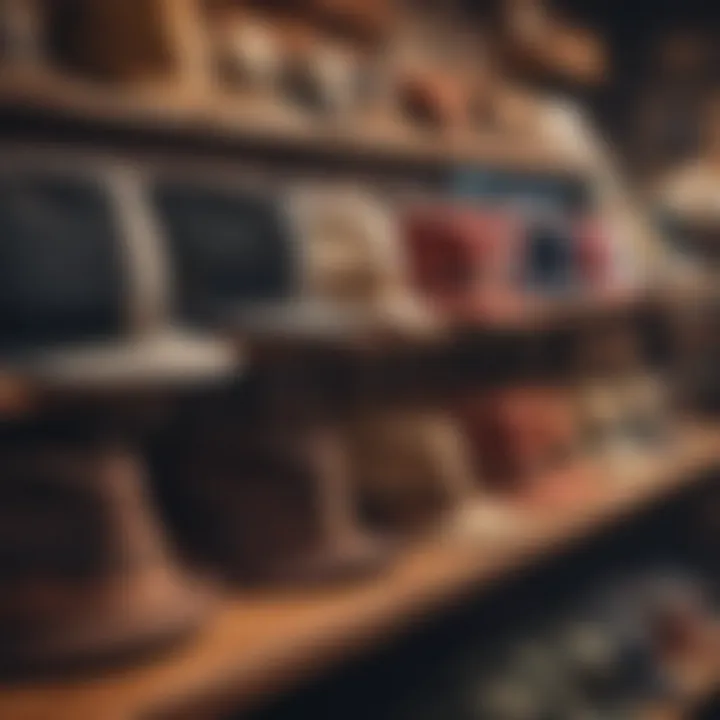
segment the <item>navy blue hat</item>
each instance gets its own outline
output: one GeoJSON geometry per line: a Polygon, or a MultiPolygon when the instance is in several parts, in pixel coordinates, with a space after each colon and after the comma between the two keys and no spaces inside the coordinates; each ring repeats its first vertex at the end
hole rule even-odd
{"type": "Polygon", "coordinates": [[[33,153],[10,148],[0,157],[0,347],[5,365],[40,382],[61,386],[100,386],[193,381],[230,372],[236,361],[230,350],[217,341],[184,332],[171,319],[168,261],[144,192],[141,176],[125,165],[106,159],[86,157],[64,152],[33,153]]]}

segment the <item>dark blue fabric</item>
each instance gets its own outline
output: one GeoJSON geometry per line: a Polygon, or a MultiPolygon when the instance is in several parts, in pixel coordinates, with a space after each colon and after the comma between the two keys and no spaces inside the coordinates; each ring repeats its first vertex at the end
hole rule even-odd
{"type": "Polygon", "coordinates": [[[570,290],[576,283],[575,268],[572,236],[561,228],[548,223],[531,223],[527,231],[525,263],[525,281],[530,287],[548,292],[570,290]]]}

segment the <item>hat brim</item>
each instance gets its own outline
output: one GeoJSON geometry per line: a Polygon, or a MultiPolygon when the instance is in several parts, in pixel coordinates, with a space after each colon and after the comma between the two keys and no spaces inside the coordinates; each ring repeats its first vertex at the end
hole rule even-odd
{"type": "Polygon", "coordinates": [[[53,389],[110,390],[118,388],[183,387],[212,381],[233,376],[242,370],[243,358],[240,349],[228,342],[178,331],[169,331],[140,338],[86,345],[34,354],[18,360],[16,366],[23,376],[40,385],[53,389]]]}

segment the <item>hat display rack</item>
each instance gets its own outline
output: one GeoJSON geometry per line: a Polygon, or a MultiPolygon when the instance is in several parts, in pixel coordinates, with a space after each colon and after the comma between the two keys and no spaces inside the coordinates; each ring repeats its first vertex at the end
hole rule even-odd
{"type": "MultiPolygon", "coordinates": [[[[263,709],[269,701],[449,612],[460,600],[489,597],[523,578],[541,578],[554,561],[609,531],[638,526],[660,508],[702,507],[703,558],[714,541],[712,482],[720,465],[719,427],[688,389],[715,331],[695,313],[706,295],[708,268],[680,268],[644,200],[629,188],[612,152],[581,107],[555,91],[596,87],[610,71],[601,38],[540,2],[500,2],[491,20],[463,2],[184,0],[0,0],[0,205],[0,718],[219,717],[263,709]],[[704,278],[701,293],[686,292],[688,276],[704,278]]],[[[650,601],[627,578],[628,607],[649,607],[688,676],[656,689],[648,674],[641,695],[680,715],[718,689],[720,653],[685,638],[717,635],[694,576],[650,601]]],[[[478,672],[492,719],[515,716],[500,681],[478,672]]],[[[689,179],[653,196],[684,230],[696,227],[676,201],[689,179]]],[[[709,157],[681,174],[712,180],[709,157]]],[[[665,589],[660,570],[647,583],[665,589]]],[[[562,617],[552,624],[566,641],[562,617]]]]}

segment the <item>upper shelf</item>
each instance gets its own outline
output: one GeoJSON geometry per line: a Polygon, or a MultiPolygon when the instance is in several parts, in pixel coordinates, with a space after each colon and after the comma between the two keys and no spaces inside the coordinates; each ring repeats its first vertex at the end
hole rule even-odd
{"type": "Polygon", "coordinates": [[[55,120],[88,124],[101,128],[140,131],[195,138],[226,145],[260,146],[279,151],[297,151],[324,156],[431,167],[477,164],[564,174],[579,174],[585,168],[580,160],[535,138],[511,135],[503,132],[433,132],[395,121],[370,119],[360,122],[321,120],[268,101],[261,103],[233,95],[191,92],[169,83],[130,87],[94,84],[67,75],[47,72],[8,72],[0,73],[0,113],[16,112],[55,120]]]}
{"type": "MultiPolygon", "coordinates": [[[[488,585],[625,517],[697,483],[710,470],[720,466],[720,430],[713,426],[687,428],[673,453],[659,456],[626,482],[608,482],[598,493],[577,502],[576,506],[542,510],[513,509],[515,523],[490,523],[474,535],[429,539],[406,551],[398,563],[378,577],[349,586],[280,593],[268,591],[233,595],[222,601],[217,614],[194,642],[150,664],[112,671],[93,679],[21,686],[0,691],[0,716],[5,720],[82,720],[129,720],[141,717],[191,718],[212,716],[217,712],[251,708],[275,692],[283,691],[406,628],[417,620],[469,592],[488,585]]],[[[711,668],[710,677],[704,672],[702,688],[713,688],[718,678],[717,668],[711,668]]]]}

